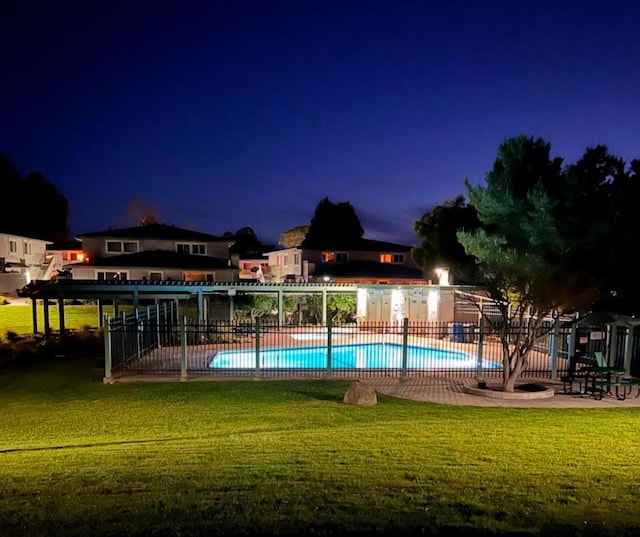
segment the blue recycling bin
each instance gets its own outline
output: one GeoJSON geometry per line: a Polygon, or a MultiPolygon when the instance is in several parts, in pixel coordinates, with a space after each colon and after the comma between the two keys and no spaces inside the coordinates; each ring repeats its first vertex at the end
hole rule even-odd
{"type": "Polygon", "coordinates": [[[462,323],[452,323],[451,342],[456,342],[461,343],[464,339],[464,331],[462,323]]]}

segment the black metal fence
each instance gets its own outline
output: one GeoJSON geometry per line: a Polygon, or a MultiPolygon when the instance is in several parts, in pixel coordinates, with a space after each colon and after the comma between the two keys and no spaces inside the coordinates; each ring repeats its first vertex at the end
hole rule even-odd
{"type": "MultiPolygon", "coordinates": [[[[283,326],[258,318],[251,322],[229,321],[190,322],[184,317],[179,321],[174,308],[169,304],[110,321],[106,332],[105,361],[107,378],[134,375],[166,375],[185,378],[208,376],[213,377],[277,378],[324,377],[347,378],[385,376],[392,377],[419,376],[469,377],[495,379],[502,377],[503,351],[499,335],[478,323],[466,322],[433,323],[404,321],[400,323],[360,322],[341,325],[313,325],[283,326]]],[[[545,333],[531,353],[523,376],[547,378],[567,372],[571,329],[566,327],[547,333],[549,326],[542,328],[545,333]]]]}
{"type": "Polygon", "coordinates": [[[180,334],[176,331],[177,321],[177,309],[174,302],[166,302],[131,313],[124,313],[120,316],[108,320],[105,332],[105,374],[108,379],[113,372],[126,371],[135,367],[158,349],[174,346],[179,340],[180,334]]]}

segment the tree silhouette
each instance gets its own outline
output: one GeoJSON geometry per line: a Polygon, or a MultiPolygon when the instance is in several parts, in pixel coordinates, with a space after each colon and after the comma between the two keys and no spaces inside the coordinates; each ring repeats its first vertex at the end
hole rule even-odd
{"type": "Polygon", "coordinates": [[[346,248],[358,242],[364,236],[364,230],[352,204],[348,202],[333,203],[326,196],[316,208],[307,233],[301,247],[306,248],[346,248]]]}
{"type": "Polygon", "coordinates": [[[50,182],[39,172],[30,172],[25,178],[21,178],[19,173],[5,155],[0,155],[0,186],[2,190],[4,199],[8,201],[0,212],[0,230],[13,234],[53,241],[66,240],[69,236],[69,230],[67,225],[68,215],[68,203],[66,197],[50,182]]]}

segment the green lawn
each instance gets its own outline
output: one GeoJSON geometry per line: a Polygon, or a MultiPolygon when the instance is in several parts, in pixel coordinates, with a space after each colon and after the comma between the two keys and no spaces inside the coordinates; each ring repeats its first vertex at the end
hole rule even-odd
{"type": "MultiPolygon", "coordinates": [[[[0,337],[4,336],[8,330],[20,334],[28,334],[33,332],[32,309],[30,305],[6,305],[0,307],[0,337]]],[[[98,307],[94,305],[65,305],[65,328],[81,329],[86,326],[98,327],[98,307]]],[[[58,305],[49,306],[50,327],[54,330],[59,330],[59,316],[58,305]]],[[[41,333],[44,329],[44,307],[40,302],[37,309],[38,315],[38,328],[41,333]]],[[[103,310],[105,314],[112,315],[112,306],[106,306],[103,310]]]]}
{"type": "Polygon", "coordinates": [[[383,533],[421,535],[639,535],[640,468],[638,458],[639,409],[517,409],[452,407],[380,397],[377,407],[363,408],[344,405],[341,400],[348,383],[341,381],[232,381],[101,384],[100,359],[51,363],[0,374],[0,536],[214,535],[218,534],[277,535],[383,533]]]}

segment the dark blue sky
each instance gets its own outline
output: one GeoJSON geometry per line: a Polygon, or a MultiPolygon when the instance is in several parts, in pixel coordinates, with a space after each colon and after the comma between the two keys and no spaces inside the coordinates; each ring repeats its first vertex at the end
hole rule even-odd
{"type": "Polygon", "coordinates": [[[69,198],[71,231],[76,234],[134,223],[126,217],[126,203],[134,196],[156,206],[161,221],[216,234],[250,225],[264,241],[275,241],[282,231],[309,222],[320,199],[352,202],[370,238],[413,244],[416,240],[410,224],[434,205],[464,192],[463,178],[482,183],[503,138],[524,133],[549,140],[554,154],[574,162],[587,147],[601,143],[627,161],[640,156],[640,2],[571,0],[437,1],[219,1],[5,0],[0,4],[2,77],[0,85],[0,149],[22,173],[40,171],[69,198]]]}

